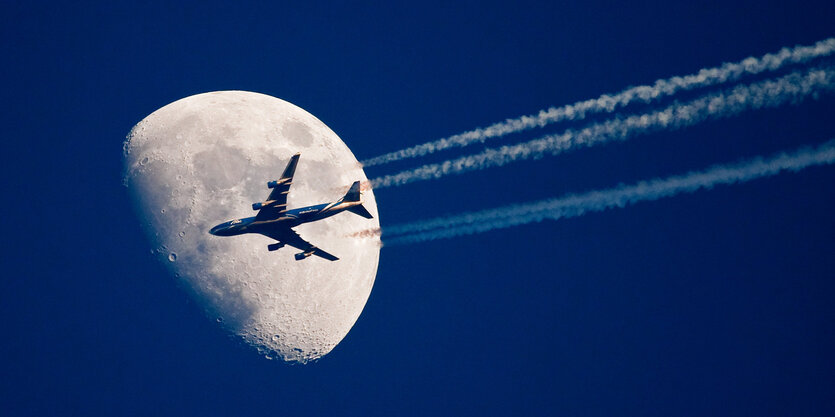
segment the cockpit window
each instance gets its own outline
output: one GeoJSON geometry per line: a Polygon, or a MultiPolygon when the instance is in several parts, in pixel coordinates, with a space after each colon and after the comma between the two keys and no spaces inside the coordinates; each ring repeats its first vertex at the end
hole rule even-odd
{"type": "Polygon", "coordinates": [[[230,222],[230,226],[231,225],[237,224],[242,222],[241,221],[240,219],[235,219],[230,222]]]}

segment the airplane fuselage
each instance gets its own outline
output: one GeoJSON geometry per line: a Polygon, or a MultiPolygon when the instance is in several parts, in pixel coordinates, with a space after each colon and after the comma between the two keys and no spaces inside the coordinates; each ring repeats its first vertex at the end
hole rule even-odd
{"type": "Polygon", "coordinates": [[[277,218],[257,221],[255,216],[227,221],[216,226],[211,229],[210,233],[217,236],[235,236],[248,233],[266,234],[270,231],[279,228],[291,228],[301,224],[316,221],[333,216],[352,207],[363,204],[361,202],[336,201],[338,202],[326,203],[289,210],[283,213],[277,218]]]}

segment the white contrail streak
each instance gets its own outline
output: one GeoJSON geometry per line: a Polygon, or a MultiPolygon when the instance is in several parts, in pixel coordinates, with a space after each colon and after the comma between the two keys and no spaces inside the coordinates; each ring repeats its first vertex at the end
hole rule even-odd
{"type": "Polygon", "coordinates": [[[816,98],[819,93],[835,89],[835,70],[828,68],[794,72],[784,76],[705,95],[687,103],[675,103],[662,110],[597,123],[580,130],[568,130],[563,133],[551,135],[518,144],[486,149],[479,153],[435,164],[431,164],[370,180],[374,188],[401,185],[417,181],[440,178],[449,175],[504,165],[514,161],[539,158],[548,155],[556,155],[577,146],[590,146],[614,140],[625,140],[634,135],[666,129],[670,130],[691,126],[710,118],[726,118],[747,110],[778,106],[787,103],[797,103],[811,95],[816,98]]]}
{"type": "Polygon", "coordinates": [[[816,58],[827,56],[835,52],[835,38],[828,38],[810,46],[797,46],[793,48],[784,48],[776,53],[769,53],[758,58],[750,57],[736,63],[725,63],[717,67],[703,69],[694,74],[657,80],[652,84],[628,88],[614,95],[604,94],[597,98],[578,102],[560,107],[552,107],[537,114],[523,116],[494,124],[486,128],[477,129],[372,158],[361,162],[367,167],[425,155],[453,147],[462,147],[474,143],[480,143],[490,139],[566,120],[580,120],[593,113],[610,112],[634,102],[648,103],[653,100],[684,91],[735,81],[746,75],[753,75],[768,71],[774,71],[790,64],[804,63],[816,58]]]}
{"type": "Polygon", "coordinates": [[[784,171],[798,171],[808,167],[835,163],[835,140],[831,140],[814,149],[804,148],[791,153],[782,153],[767,159],[760,157],[736,164],[715,166],[703,171],[688,173],[684,175],[639,182],[632,185],[623,185],[613,188],[525,204],[515,205],[384,228],[383,233],[383,242],[387,246],[420,242],[485,232],[492,230],[541,221],[580,216],[586,213],[621,207],[643,201],[650,201],[683,193],[690,193],[703,189],[709,189],[717,185],[739,183],[776,175],[784,171]]]}

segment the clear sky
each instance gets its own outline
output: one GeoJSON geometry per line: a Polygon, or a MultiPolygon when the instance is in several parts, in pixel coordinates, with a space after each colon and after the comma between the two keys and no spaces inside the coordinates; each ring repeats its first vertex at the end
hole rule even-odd
{"type": "MultiPolygon", "coordinates": [[[[131,5],[122,2],[6,3],[0,6],[0,73],[6,82],[0,102],[3,200],[0,314],[6,319],[0,349],[0,415],[15,415],[647,415],[835,415],[835,217],[835,166],[826,166],[558,221],[547,221],[452,239],[383,248],[376,282],[366,308],[346,338],[321,361],[300,367],[269,361],[216,326],[152,257],[121,181],[123,139],[133,125],[159,107],[192,94],[231,89],[255,91],[285,99],[309,111],[333,129],[361,159],[626,88],[835,36],[832,1],[757,2],[549,2],[423,2],[412,5],[292,2],[265,4],[151,1],[131,5]]],[[[804,101],[550,157],[377,191],[382,227],[438,216],[543,199],[673,175],[835,139],[835,93],[804,101]]],[[[367,169],[369,178],[482,150],[480,145],[367,169]]],[[[511,144],[585,124],[576,121],[494,140],[486,146],[511,144]]],[[[623,116],[698,97],[702,90],[650,105],[623,108],[623,116]]],[[[809,66],[796,66],[742,80],[751,83],[809,66]]],[[[831,56],[811,65],[834,65],[831,56]]]]}

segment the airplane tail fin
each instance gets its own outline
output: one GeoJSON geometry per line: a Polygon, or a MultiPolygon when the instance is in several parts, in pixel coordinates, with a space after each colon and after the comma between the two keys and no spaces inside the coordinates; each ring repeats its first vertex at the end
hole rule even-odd
{"type": "Polygon", "coordinates": [[[343,198],[343,201],[348,202],[355,202],[360,201],[361,197],[360,196],[360,181],[355,181],[352,185],[349,190],[343,198]]]}
{"type": "MultiPolygon", "coordinates": [[[[360,181],[355,181],[349,190],[343,198],[343,202],[357,202],[361,201],[360,190],[360,181]]],[[[361,216],[370,219],[374,217],[360,204],[346,209],[351,212],[361,216]]]]}

